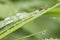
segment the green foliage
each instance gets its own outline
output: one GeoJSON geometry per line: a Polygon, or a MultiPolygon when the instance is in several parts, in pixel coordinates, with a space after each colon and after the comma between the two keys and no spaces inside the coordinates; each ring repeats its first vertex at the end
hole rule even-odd
{"type": "MultiPolygon", "coordinates": [[[[3,38],[1,39],[0,40],[42,40],[42,39],[45,39],[46,38],[51,40],[51,37],[52,39],[56,39],[59,40],[60,39],[60,32],[59,32],[60,31],[60,8],[59,7],[55,8],[50,11],[44,14],[45,14],[37,18],[35,20],[32,20],[32,21],[24,25],[20,25],[19,21],[16,22],[16,23],[12,23],[13,24],[7,25],[5,28],[2,28],[0,31],[1,34],[0,34],[0,38],[1,38],[1,35],[2,35],[3,38]],[[17,28],[18,26],[23,26],[18,29],[12,32],[11,32],[13,30],[17,28]],[[8,31],[11,32],[11,33],[8,34],[8,31]],[[14,27],[11,27],[12,26],[14,25],[14,27]],[[4,35],[7,35],[4,37],[4,35]],[[15,24],[17,24],[16,26],[15,24]],[[12,29],[11,31],[10,29],[12,29]],[[3,32],[2,34],[1,32],[3,32]],[[16,27],[14,28],[14,27],[16,27]],[[19,25],[18,25],[19,24],[19,25]],[[11,28],[10,27],[11,27],[11,28]],[[9,30],[8,29],[9,29],[9,30]],[[6,30],[6,31],[5,30],[6,30]],[[9,30],[10,30],[10,31],[9,30]],[[5,31],[5,32],[4,31],[5,31]]],[[[4,20],[4,18],[8,17],[9,16],[15,15],[17,12],[22,12],[24,11],[29,13],[29,12],[32,12],[33,11],[39,9],[41,7],[41,5],[44,5],[47,4],[48,5],[48,7],[52,7],[54,5],[58,3],[58,0],[2,0],[0,1],[0,16],[1,17],[0,20],[4,20]],[[27,3],[29,3],[27,4],[27,3]]],[[[24,23],[24,22],[23,22],[24,23]]]]}

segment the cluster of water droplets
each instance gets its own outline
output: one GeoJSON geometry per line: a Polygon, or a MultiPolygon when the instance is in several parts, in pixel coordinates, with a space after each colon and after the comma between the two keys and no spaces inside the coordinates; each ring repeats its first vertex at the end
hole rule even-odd
{"type": "Polygon", "coordinates": [[[15,22],[19,20],[19,19],[22,20],[26,18],[29,14],[25,12],[21,13],[17,13],[15,16],[11,16],[6,18],[2,21],[0,21],[0,28],[2,28],[2,27],[7,25],[13,22],[15,22]]]}
{"type": "Polygon", "coordinates": [[[56,38],[57,39],[54,38],[46,38],[41,40],[59,40],[56,38]]]}
{"type": "Polygon", "coordinates": [[[40,11],[39,10],[35,10],[37,11],[34,11],[30,13],[25,12],[21,13],[17,13],[15,16],[11,16],[6,18],[2,21],[0,21],[0,28],[2,28],[7,25],[11,23],[15,22],[19,20],[24,20],[37,15],[37,13],[38,15],[40,11]]]}

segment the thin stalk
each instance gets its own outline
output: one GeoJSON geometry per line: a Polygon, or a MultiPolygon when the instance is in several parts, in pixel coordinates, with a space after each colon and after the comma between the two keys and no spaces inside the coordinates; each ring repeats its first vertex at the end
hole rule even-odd
{"type": "Polygon", "coordinates": [[[60,3],[57,4],[52,7],[47,9],[41,13],[39,11],[39,14],[23,22],[21,24],[19,21],[17,25],[13,25],[14,27],[8,30],[2,34],[0,35],[0,39],[4,38],[4,37],[13,32],[20,28],[26,24],[37,18],[41,16],[52,9],[60,5],[60,3]],[[19,25],[19,23],[20,23],[20,24],[19,25]]]}

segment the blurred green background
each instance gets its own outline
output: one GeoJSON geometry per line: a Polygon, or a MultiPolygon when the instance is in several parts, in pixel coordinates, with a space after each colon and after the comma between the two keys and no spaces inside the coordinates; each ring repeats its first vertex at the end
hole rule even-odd
{"type": "Polygon", "coordinates": [[[48,5],[48,7],[52,6],[57,3],[58,3],[58,0],[0,0],[0,17],[6,18],[5,17],[13,15],[17,13],[18,12],[24,11],[31,12],[39,8],[40,8],[41,5],[48,5]]]}
{"type": "MultiPolygon", "coordinates": [[[[60,39],[60,6],[57,7],[43,15],[40,17],[26,24],[27,24],[20,28],[21,28],[3,38],[3,39],[0,40],[45,40],[45,39],[50,39],[51,40],[51,39],[57,39],[58,40],[60,39]],[[35,35],[32,35],[32,34],[35,34],[35,35]],[[35,33],[36,33],[36,34],[35,33]],[[31,36],[30,36],[31,35],[31,36]],[[26,37],[27,36],[27,37],[26,37]]],[[[28,13],[38,9],[41,7],[41,5],[48,5],[48,7],[54,6],[53,5],[57,4],[59,2],[59,0],[0,0],[0,20],[1,18],[5,18],[9,16],[15,15],[17,12],[28,12],[28,13]]]]}

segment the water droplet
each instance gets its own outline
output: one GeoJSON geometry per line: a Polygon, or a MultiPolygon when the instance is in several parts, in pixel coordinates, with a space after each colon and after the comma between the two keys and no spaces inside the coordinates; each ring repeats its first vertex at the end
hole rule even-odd
{"type": "Polygon", "coordinates": [[[36,16],[38,13],[39,12],[41,11],[37,10],[33,12],[32,11],[32,16],[36,16]]]}
{"type": "Polygon", "coordinates": [[[7,19],[6,17],[4,21],[6,25],[12,23],[14,21],[10,19],[12,18],[11,17],[7,17],[7,19]]]}
{"type": "Polygon", "coordinates": [[[7,17],[7,19],[6,17],[4,21],[6,21],[10,20],[10,17],[7,17]]]}
{"type": "Polygon", "coordinates": [[[59,40],[57,39],[51,38],[47,39],[49,38],[45,38],[44,40],[59,40]]]}
{"type": "Polygon", "coordinates": [[[11,20],[16,21],[19,19],[15,16],[11,16],[11,20]]]}
{"type": "Polygon", "coordinates": [[[45,30],[41,32],[43,36],[44,35],[46,34],[46,30],[45,30]]]}
{"type": "Polygon", "coordinates": [[[21,19],[25,19],[28,15],[29,14],[25,12],[23,13],[17,13],[16,15],[21,19]]]}

